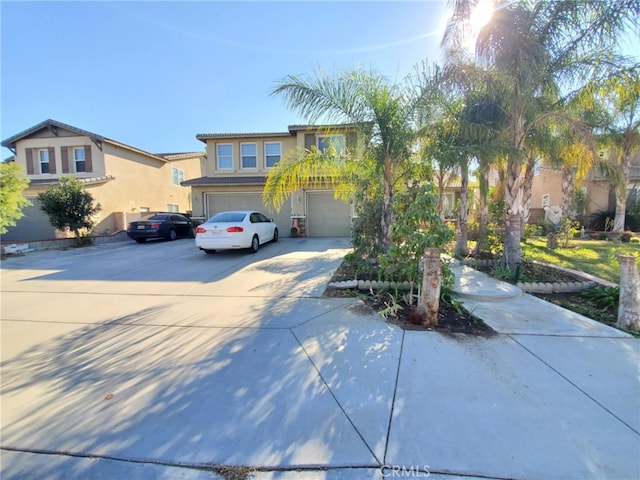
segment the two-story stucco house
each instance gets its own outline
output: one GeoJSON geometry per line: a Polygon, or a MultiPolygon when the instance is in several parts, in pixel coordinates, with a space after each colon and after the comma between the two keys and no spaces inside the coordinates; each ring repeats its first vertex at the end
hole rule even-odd
{"type": "Polygon", "coordinates": [[[37,194],[58,183],[59,177],[75,175],[103,208],[96,216],[95,234],[105,234],[125,230],[128,221],[137,219],[146,212],[163,211],[187,212],[192,210],[190,189],[181,185],[184,180],[201,176],[205,162],[205,153],[199,152],[164,154],[153,154],[91,132],[53,120],[46,120],[3,141],[2,145],[14,152],[14,161],[22,166],[31,183],[23,194],[35,205],[24,210],[25,216],[3,236],[3,241],[21,241],[54,238],[55,232],[44,213],[38,208],[37,194]]]}
{"type": "Polygon", "coordinates": [[[192,206],[194,216],[209,218],[219,211],[238,209],[254,209],[263,211],[276,221],[281,235],[290,235],[291,227],[296,226],[300,234],[310,236],[349,236],[351,230],[352,206],[334,198],[333,191],[328,188],[311,188],[294,192],[278,212],[263,205],[262,194],[269,171],[291,150],[300,147],[308,149],[314,146],[321,150],[331,143],[335,145],[346,145],[349,136],[345,126],[325,126],[291,125],[286,132],[264,133],[221,133],[199,134],[195,137],[206,144],[207,164],[205,175],[181,183],[192,188],[192,206]]]}
{"type": "MultiPolygon", "coordinates": [[[[548,161],[542,160],[536,165],[532,187],[531,217],[528,223],[534,223],[544,218],[544,207],[556,205],[562,205],[562,170],[554,167],[548,161]]],[[[598,168],[594,167],[588,173],[585,179],[581,181],[579,188],[583,189],[587,198],[586,212],[584,212],[587,217],[593,214],[604,211],[613,213],[616,207],[615,194],[611,182],[598,168]]],[[[629,172],[629,180],[627,184],[627,192],[640,191],[640,154],[636,154],[632,160],[629,172]]]]}

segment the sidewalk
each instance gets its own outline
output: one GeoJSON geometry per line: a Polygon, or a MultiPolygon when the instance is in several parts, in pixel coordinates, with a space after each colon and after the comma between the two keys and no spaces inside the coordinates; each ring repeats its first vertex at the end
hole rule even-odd
{"type": "MultiPolygon", "coordinates": [[[[122,292],[119,282],[108,283],[102,293],[71,291],[81,285],[61,272],[46,284],[50,292],[41,293],[42,279],[33,280],[20,270],[14,283],[3,283],[3,343],[30,321],[42,338],[29,349],[9,355],[2,365],[2,479],[246,479],[377,480],[388,478],[559,480],[586,479],[635,480],[640,477],[640,351],[638,339],[528,295],[467,267],[455,267],[456,289],[467,307],[500,334],[490,337],[403,330],[388,323],[357,299],[321,298],[308,289],[289,290],[279,297],[238,297],[237,280],[229,278],[230,297],[206,294],[212,283],[188,285],[199,292],[198,298],[165,296],[172,282],[157,284],[136,279],[138,291],[151,292],[135,296],[122,292]],[[56,306],[80,300],[103,306],[90,313],[95,323],[47,322],[47,311],[39,312],[32,293],[56,306]]],[[[255,263],[237,277],[264,288],[255,273],[263,270],[273,282],[278,272],[296,267],[289,256],[255,263]]],[[[218,280],[216,292],[225,292],[218,280]]]]}
{"type": "Polygon", "coordinates": [[[456,278],[454,291],[463,303],[466,309],[482,320],[497,332],[503,334],[607,337],[624,338],[633,338],[628,334],[606,325],[523,292],[520,288],[505,282],[497,280],[483,273],[463,265],[450,267],[456,278]]]}

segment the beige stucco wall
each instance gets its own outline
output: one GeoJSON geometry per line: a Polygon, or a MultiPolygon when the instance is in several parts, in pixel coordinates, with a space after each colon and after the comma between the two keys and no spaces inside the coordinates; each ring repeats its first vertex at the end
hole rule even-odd
{"type": "Polygon", "coordinates": [[[296,138],[290,135],[283,136],[228,138],[224,138],[208,139],[206,148],[208,161],[206,171],[203,175],[209,176],[232,175],[236,176],[241,175],[264,175],[268,173],[270,169],[265,167],[265,143],[280,143],[282,157],[289,151],[296,146],[296,138]],[[257,168],[241,168],[241,143],[252,143],[256,144],[257,159],[257,168]],[[217,160],[217,144],[228,144],[232,145],[233,169],[218,169],[217,160]]]}
{"type": "Polygon", "coordinates": [[[104,206],[109,206],[100,215],[103,228],[107,228],[112,230],[122,228],[122,225],[116,225],[108,217],[114,212],[125,212],[124,222],[128,221],[126,214],[137,218],[144,208],[150,211],[166,211],[168,204],[178,205],[179,212],[191,211],[191,201],[190,188],[176,185],[172,181],[172,168],[181,169],[184,173],[184,180],[201,176],[201,164],[200,157],[194,157],[166,162],[115,145],[104,143],[104,154],[107,175],[115,177],[115,179],[95,189],[94,197],[104,206]]]}
{"type": "Polygon", "coordinates": [[[34,174],[29,176],[30,179],[55,179],[61,176],[75,175],[79,178],[87,178],[101,176],[105,176],[104,156],[98,147],[87,136],[55,136],[51,133],[47,132],[50,136],[46,136],[42,132],[40,137],[21,140],[17,143],[16,148],[15,162],[23,166],[25,174],[27,170],[26,165],[26,152],[27,148],[41,149],[53,147],[55,152],[56,174],[39,174],[40,168],[39,159],[34,154],[34,174]],[[62,158],[61,147],[65,146],[70,147],[83,147],[90,144],[91,150],[93,172],[74,172],[75,164],[70,151],[69,158],[70,173],[62,173],[62,158]]]}
{"type": "Polygon", "coordinates": [[[532,187],[532,197],[531,208],[543,208],[542,201],[543,195],[550,194],[549,205],[553,206],[562,205],[562,172],[541,168],[539,174],[534,176],[532,187]]]}
{"type": "MultiPolygon", "coordinates": [[[[191,211],[191,201],[190,188],[173,184],[173,167],[183,170],[183,180],[200,177],[204,166],[203,155],[195,155],[170,161],[164,161],[107,141],[102,142],[102,152],[87,136],[72,136],[66,130],[58,129],[59,136],[53,136],[52,132],[42,131],[36,135],[20,141],[16,144],[15,162],[22,166],[26,174],[26,148],[55,148],[56,173],[27,175],[32,180],[49,180],[54,181],[64,176],[72,175],[81,179],[93,179],[83,187],[90,193],[103,209],[93,218],[96,222],[95,232],[99,234],[112,233],[126,227],[127,215],[138,219],[143,206],[151,211],[166,211],[168,203],[178,205],[179,212],[191,211]],[[93,172],[62,173],[62,160],[61,146],[83,146],[91,145],[93,172]]],[[[45,191],[50,185],[32,185],[23,193],[27,197],[36,197],[38,193],[45,191]]],[[[35,172],[39,172],[39,161],[34,157],[35,172]]],[[[71,157],[69,165],[73,171],[74,163],[71,157]]]]}
{"type": "Polygon", "coordinates": [[[608,210],[609,194],[610,185],[606,182],[601,181],[599,182],[587,182],[585,185],[587,189],[587,193],[589,200],[587,207],[587,214],[592,214],[600,211],[604,211],[608,210]]]}

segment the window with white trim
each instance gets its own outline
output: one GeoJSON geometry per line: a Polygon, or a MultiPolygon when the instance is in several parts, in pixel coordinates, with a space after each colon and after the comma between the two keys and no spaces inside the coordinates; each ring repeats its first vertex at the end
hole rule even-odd
{"type": "Polygon", "coordinates": [[[323,153],[332,146],[335,150],[339,155],[344,150],[345,144],[344,135],[317,135],[317,148],[323,153]]]}
{"type": "Polygon", "coordinates": [[[265,168],[271,168],[277,164],[281,159],[281,154],[282,148],[280,142],[265,142],[264,146],[265,156],[265,168]]]}
{"type": "Polygon", "coordinates": [[[184,172],[183,170],[178,168],[172,167],[172,184],[176,186],[182,186],[180,185],[184,180],[184,172]]]}
{"type": "Polygon", "coordinates": [[[175,204],[167,204],[167,212],[172,213],[178,213],[179,211],[179,205],[175,204]]]}
{"type": "Polygon", "coordinates": [[[84,147],[73,147],[73,153],[75,168],[75,172],[86,172],[86,168],[85,151],[84,147]]]}
{"type": "Polygon", "coordinates": [[[233,169],[233,144],[217,144],[216,148],[217,160],[217,168],[223,170],[229,170],[233,169]]]}
{"type": "Polygon", "coordinates": [[[257,145],[254,143],[240,143],[241,155],[241,168],[246,169],[253,169],[257,168],[257,145]]]}
{"type": "Polygon", "coordinates": [[[49,159],[49,154],[48,149],[41,149],[43,150],[38,150],[38,155],[40,166],[40,171],[42,174],[49,173],[49,166],[50,168],[49,159]]]}
{"type": "Polygon", "coordinates": [[[542,197],[542,208],[550,206],[550,194],[543,194],[542,197]]]}

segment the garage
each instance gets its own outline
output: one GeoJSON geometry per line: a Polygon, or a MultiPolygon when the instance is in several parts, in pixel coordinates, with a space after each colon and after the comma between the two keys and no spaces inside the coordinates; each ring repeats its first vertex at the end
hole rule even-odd
{"type": "Polygon", "coordinates": [[[255,210],[260,211],[274,220],[278,228],[280,236],[290,236],[291,218],[289,202],[285,202],[279,213],[275,213],[265,207],[262,201],[261,194],[257,193],[205,193],[207,218],[209,218],[215,214],[222,211],[237,210],[255,210]]]}
{"type": "Polygon", "coordinates": [[[307,208],[307,227],[308,235],[312,237],[347,237],[351,235],[351,210],[350,205],[340,200],[335,199],[331,191],[308,191],[306,194],[307,208]]]}

